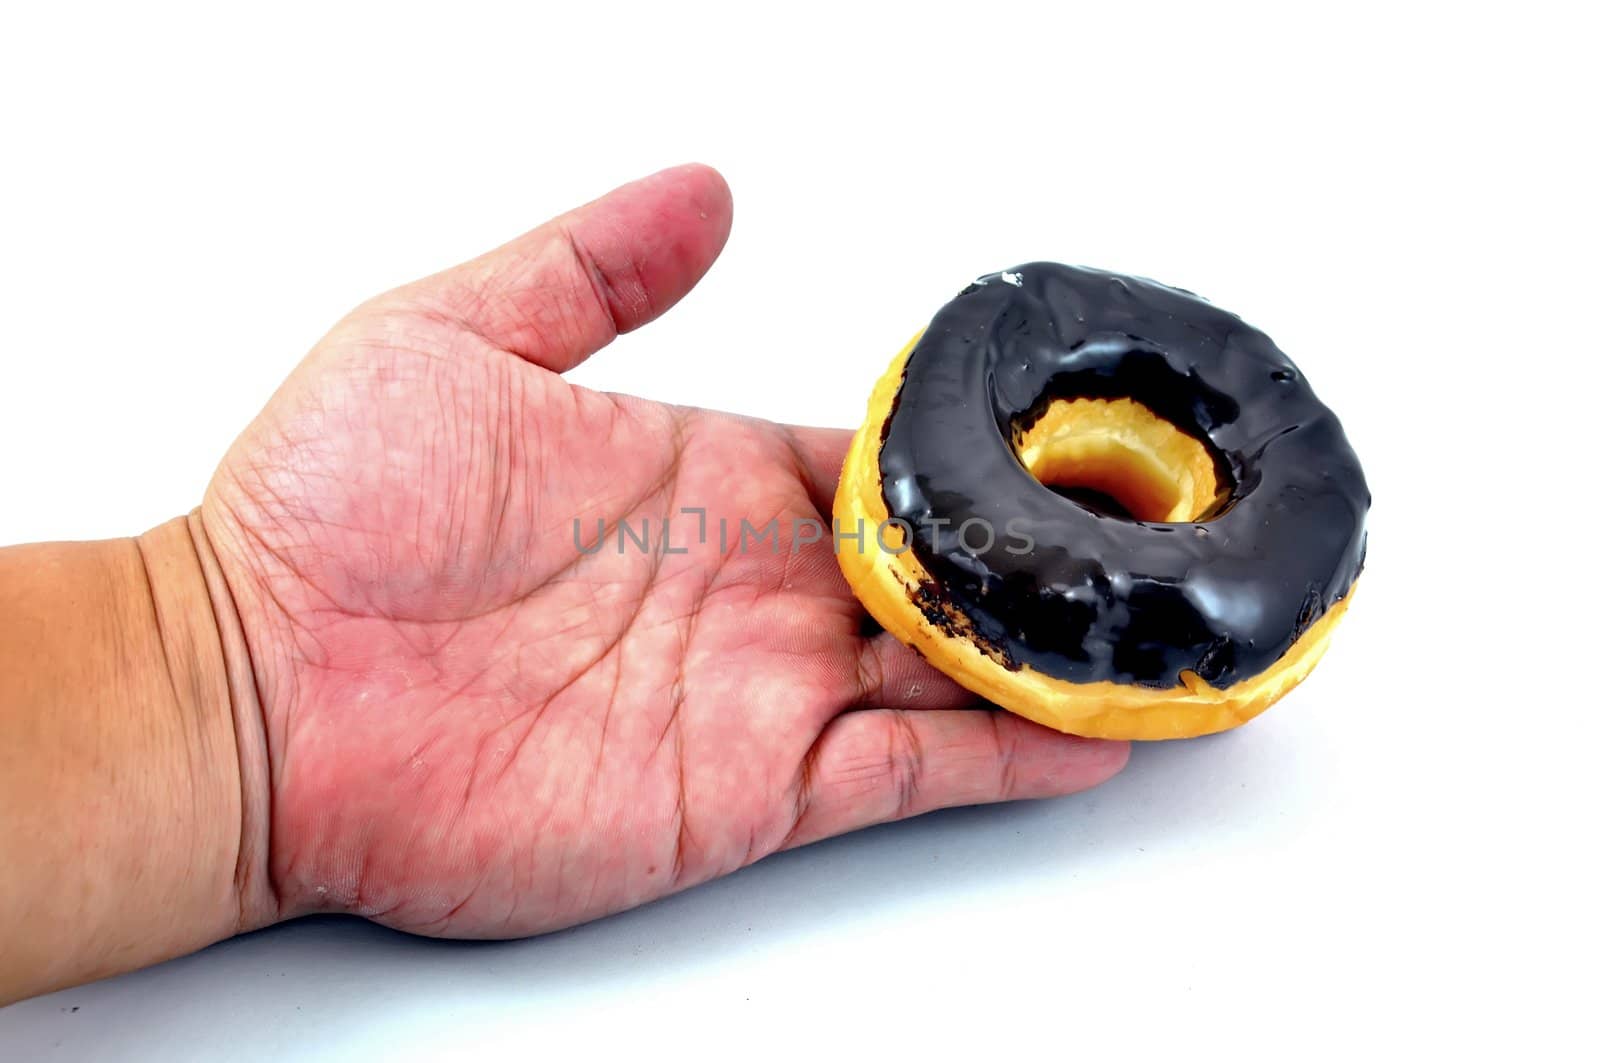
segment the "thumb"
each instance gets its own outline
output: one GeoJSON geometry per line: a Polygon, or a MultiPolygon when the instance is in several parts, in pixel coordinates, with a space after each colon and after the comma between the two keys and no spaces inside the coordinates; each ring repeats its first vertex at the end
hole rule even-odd
{"type": "Polygon", "coordinates": [[[557,373],[569,370],[619,335],[644,325],[671,307],[695,285],[721,251],[731,226],[732,204],[727,184],[714,169],[696,163],[668,169],[619,187],[600,198],[553,219],[487,254],[401,289],[397,296],[461,325],[496,346],[557,373]]]}

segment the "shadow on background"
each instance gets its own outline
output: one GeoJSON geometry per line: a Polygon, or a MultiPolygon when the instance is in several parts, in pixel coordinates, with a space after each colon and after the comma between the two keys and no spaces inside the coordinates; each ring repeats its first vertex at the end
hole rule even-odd
{"type": "Polygon", "coordinates": [[[31,1000],[0,1011],[0,1042],[19,1059],[52,1050],[82,1056],[127,1055],[157,1047],[170,1059],[175,1046],[198,1057],[239,1047],[241,1037],[260,1053],[321,1049],[414,1007],[477,1007],[512,988],[530,1001],[576,993],[624,996],[641,981],[744,958],[906,906],[1010,886],[1070,893],[1072,875],[1086,865],[1149,860],[1147,874],[1159,874],[1162,850],[1225,846],[1244,829],[1255,846],[1274,831],[1293,832],[1307,796],[1326,790],[1317,780],[1297,776],[1307,735],[1272,725],[1269,719],[1240,732],[1187,742],[1141,744],[1124,773],[1093,791],[1053,800],[947,810],[780,853],[732,875],[629,912],[533,939],[504,942],[453,942],[413,937],[352,918],[314,916],[254,933],[145,971],[31,1000]]]}

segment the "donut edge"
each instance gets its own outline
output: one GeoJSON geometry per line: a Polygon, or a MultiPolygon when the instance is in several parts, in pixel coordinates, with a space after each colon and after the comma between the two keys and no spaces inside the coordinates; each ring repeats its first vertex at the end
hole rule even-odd
{"type": "Polygon", "coordinates": [[[1355,590],[1354,584],[1266,670],[1223,689],[1215,687],[1186,670],[1182,686],[1160,689],[1103,681],[1079,684],[1049,676],[1027,665],[1013,668],[969,637],[937,627],[917,601],[917,589],[933,582],[894,526],[888,526],[878,458],[885,423],[894,408],[907,361],[922,335],[920,331],[895,357],[873,388],[864,422],[855,433],[844,462],[832,511],[838,527],[854,531],[861,520],[867,533],[849,547],[836,549],[838,563],[855,596],[885,630],[968,690],[1002,708],[1056,730],[1086,737],[1149,740],[1195,737],[1235,728],[1260,714],[1304,680],[1320,659],[1355,590]],[[878,528],[884,528],[884,543],[879,543],[878,528]]]}

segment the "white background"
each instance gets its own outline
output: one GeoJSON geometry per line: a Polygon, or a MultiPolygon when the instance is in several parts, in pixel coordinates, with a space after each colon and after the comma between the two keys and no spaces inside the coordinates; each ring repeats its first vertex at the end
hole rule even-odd
{"type": "Polygon", "coordinates": [[[0,18],[0,541],[129,534],[191,507],[223,449],[317,336],[363,297],[471,255],[623,180],[689,158],[718,164],[736,192],[735,232],[720,264],[680,308],[577,371],[585,384],[794,421],[852,425],[887,358],[973,274],[1043,257],[1139,273],[1198,291],[1270,332],[1343,418],[1375,490],[1369,569],[1327,661],[1306,687],[1249,728],[1212,739],[1137,748],[1127,773],[1092,794],[1032,805],[957,811],[812,847],[648,908],[536,941],[472,946],[414,940],[356,922],[314,921],[270,930],[152,970],[0,1010],[0,1058],[80,1058],[922,1058],[1382,1058],[1595,1058],[1595,567],[1595,129],[1592,33],[1555,5],[1271,4],[1256,10],[1026,3],[708,8],[569,3],[560,9],[386,6],[368,11],[36,6],[0,18]]]}

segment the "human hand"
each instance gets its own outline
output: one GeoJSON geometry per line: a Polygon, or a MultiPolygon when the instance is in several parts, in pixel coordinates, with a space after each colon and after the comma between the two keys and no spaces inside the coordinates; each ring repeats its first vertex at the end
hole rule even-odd
{"type": "Polygon", "coordinates": [[[1128,747],[1057,734],[1000,711],[972,708],[970,696],[887,635],[862,635],[864,614],[840,575],[829,539],[791,548],[795,520],[830,521],[830,502],[849,433],[787,426],[577,388],[559,374],[682,298],[721,250],[732,216],[727,189],[715,171],[691,165],[629,184],[478,259],[360,306],[315,348],[228,453],[206,495],[200,517],[249,650],[229,662],[235,694],[258,703],[261,732],[240,731],[245,793],[247,924],[318,911],[353,912],[408,931],[447,936],[518,936],[582,922],[727,873],[777,850],[943,806],[1062,794],[1096,784],[1122,767],[1128,747]],[[779,550],[737,538],[743,520],[759,530],[775,519],[784,536],[779,550]],[[616,538],[622,520],[651,532],[650,551],[616,538]],[[660,550],[660,528],[671,517],[673,551],[660,550]]]}

